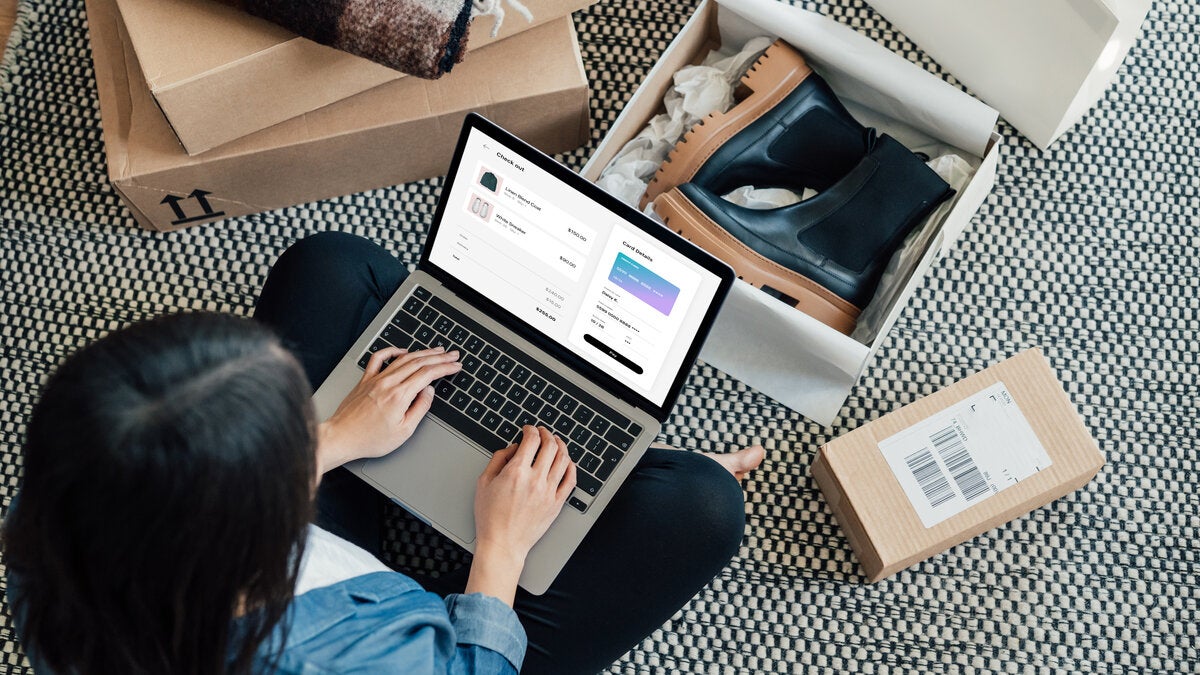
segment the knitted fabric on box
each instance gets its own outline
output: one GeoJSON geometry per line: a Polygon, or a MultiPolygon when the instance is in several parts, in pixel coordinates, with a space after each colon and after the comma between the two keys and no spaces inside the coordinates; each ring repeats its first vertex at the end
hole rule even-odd
{"type": "Polygon", "coordinates": [[[471,0],[246,0],[244,6],[247,11],[315,41],[368,59],[406,73],[435,80],[463,59],[468,35],[472,6],[471,0]]]}

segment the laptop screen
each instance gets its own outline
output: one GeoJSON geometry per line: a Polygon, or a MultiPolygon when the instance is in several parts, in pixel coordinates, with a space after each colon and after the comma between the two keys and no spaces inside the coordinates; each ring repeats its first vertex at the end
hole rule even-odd
{"type": "Polygon", "coordinates": [[[540,165],[546,163],[508,145],[477,126],[471,124],[443,195],[440,216],[424,253],[428,261],[548,338],[659,407],[663,406],[696,350],[697,333],[711,322],[713,303],[723,298],[729,282],[683,252],[693,247],[642,216],[606,206],[540,165]]]}

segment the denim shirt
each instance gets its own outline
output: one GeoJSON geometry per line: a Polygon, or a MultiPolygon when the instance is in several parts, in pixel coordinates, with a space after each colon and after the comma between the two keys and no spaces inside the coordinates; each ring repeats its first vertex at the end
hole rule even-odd
{"type": "MultiPolygon", "coordinates": [[[[294,598],[288,609],[287,619],[258,650],[256,672],[286,675],[309,675],[332,673],[517,673],[522,664],[527,644],[526,634],[514,611],[499,599],[481,594],[453,594],[443,599],[422,589],[414,580],[396,572],[377,572],[310,591],[294,598]],[[278,652],[280,643],[285,645],[274,664],[268,658],[278,652]]],[[[18,577],[9,570],[9,596],[20,634],[21,602],[18,577]]],[[[37,673],[50,673],[33,653],[28,655],[37,673]]]]}
{"type": "Polygon", "coordinates": [[[444,601],[406,576],[393,572],[380,572],[357,577],[333,585],[312,590],[295,598],[289,607],[287,633],[282,625],[260,648],[260,671],[286,674],[403,672],[411,673],[516,673],[521,667],[527,644],[526,635],[513,610],[497,598],[480,594],[446,596],[444,601]],[[275,671],[268,671],[266,657],[279,648],[280,640],[287,640],[275,671]]]}

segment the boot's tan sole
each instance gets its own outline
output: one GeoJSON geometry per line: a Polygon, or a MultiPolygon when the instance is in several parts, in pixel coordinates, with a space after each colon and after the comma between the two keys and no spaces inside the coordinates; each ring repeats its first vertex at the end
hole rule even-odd
{"type": "Polygon", "coordinates": [[[664,220],[669,228],[729,264],[741,279],[758,288],[768,287],[791,298],[795,308],[847,335],[852,333],[861,310],[821,285],[759,254],[726,231],[705,214],[675,187],[655,200],[655,210],[664,220]]]}
{"type": "Polygon", "coordinates": [[[690,181],[701,166],[727,141],[777,105],[805,80],[812,71],[798,52],[781,40],[777,40],[755,63],[740,81],[753,93],[728,111],[712,113],[693,127],[675,147],[648,186],[640,202],[641,209],[667,190],[690,181]]]}

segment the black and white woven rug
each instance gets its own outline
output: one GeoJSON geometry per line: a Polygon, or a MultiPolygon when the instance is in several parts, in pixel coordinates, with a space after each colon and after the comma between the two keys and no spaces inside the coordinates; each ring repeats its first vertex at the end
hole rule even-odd
{"type": "MultiPolygon", "coordinates": [[[[1199,672],[1200,482],[1197,460],[1200,315],[1200,16],[1192,2],[1155,2],[1144,31],[1101,104],[1050,151],[1041,153],[1006,126],[999,182],[956,250],[939,261],[831,429],[817,426],[710,367],[698,366],[664,435],[688,449],[723,449],[760,439],[769,451],[765,467],[747,483],[748,530],[740,555],[682,611],[612,668],[618,673],[870,672],[1199,672]],[[809,463],[818,444],[1030,346],[1042,346],[1109,460],[1099,477],[1081,491],[879,584],[865,585],[845,540],[808,476],[809,463]]],[[[291,241],[330,228],[374,238],[411,264],[435,206],[439,179],[384,189],[165,235],[138,230],[106,182],[99,116],[82,0],[21,0],[18,24],[0,73],[0,465],[0,502],[7,507],[20,477],[19,449],[26,419],[45,376],[68,352],[128,322],[185,308],[248,313],[270,263],[291,241]]],[[[689,14],[691,2],[604,1],[576,17],[593,94],[592,144],[562,158],[578,168],[689,14]]],[[[803,0],[941,75],[938,67],[859,0],[803,0]]],[[[392,552],[399,563],[425,559],[433,569],[452,563],[457,555],[426,529],[397,514],[392,552]]],[[[0,618],[0,671],[26,672],[7,614],[0,618]]]]}

